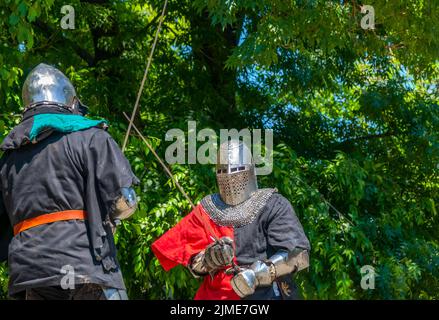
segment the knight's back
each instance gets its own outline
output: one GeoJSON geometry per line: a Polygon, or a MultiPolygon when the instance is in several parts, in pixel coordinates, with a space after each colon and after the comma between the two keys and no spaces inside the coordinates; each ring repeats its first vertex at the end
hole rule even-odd
{"type": "Polygon", "coordinates": [[[0,146],[3,155],[0,162],[0,262],[8,258],[9,280],[9,294],[14,297],[20,292],[26,292],[26,297],[58,297],[68,294],[59,289],[66,273],[74,277],[74,283],[86,288],[84,292],[77,288],[74,294],[84,295],[88,290],[98,297],[109,288],[123,291],[125,287],[117,260],[113,234],[114,219],[123,219],[130,216],[135,210],[135,194],[131,186],[138,182],[120,148],[106,131],[108,126],[106,120],[93,120],[85,117],[86,108],[77,97],[74,87],[63,73],[51,66],[40,64],[30,72],[23,86],[23,102],[25,106],[21,121],[6,137],[0,146]]]}
{"type": "Polygon", "coordinates": [[[86,171],[83,165],[82,152],[85,148],[87,139],[94,131],[99,129],[95,128],[67,134],[59,133],[54,133],[42,141],[15,149],[6,151],[1,169],[1,179],[4,205],[14,226],[21,221],[43,214],[54,212],[77,209],[84,209],[83,197],[84,191],[84,178],[86,171]]]}

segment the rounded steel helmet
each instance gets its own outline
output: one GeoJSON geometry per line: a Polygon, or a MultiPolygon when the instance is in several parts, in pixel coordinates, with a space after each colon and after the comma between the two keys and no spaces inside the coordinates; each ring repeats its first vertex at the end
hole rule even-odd
{"type": "Polygon", "coordinates": [[[237,140],[231,140],[221,144],[218,151],[216,171],[216,175],[221,198],[227,205],[236,205],[250,198],[251,194],[258,189],[254,162],[249,148],[244,143],[237,140]]]}
{"type": "Polygon", "coordinates": [[[43,63],[39,63],[28,75],[24,83],[22,91],[22,97],[25,108],[25,112],[30,109],[43,105],[52,105],[66,109],[74,113],[86,114],[87,107],[81,103],[77,96],[75,89],[69,79],[59,70],[53,67],[43,63]]]}

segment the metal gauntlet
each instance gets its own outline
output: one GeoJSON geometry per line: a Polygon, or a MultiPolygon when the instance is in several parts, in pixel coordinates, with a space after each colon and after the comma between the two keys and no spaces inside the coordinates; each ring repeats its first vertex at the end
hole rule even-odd
{"type": "Polygon", "coordinates": [[[226,267],[231,264],[234,256],[233,240],[227,237],[223,237],[206,247],[206,249],[202,251],[193,257],[190,262],[188,267],[192,274],[196,277],[204,276],[208,274],[213,274],[220,269],[226,267]]]}
{"type": "Polygon", "coordinates": [[[291,252],[280,250],[267,261],[257,261],[250,266],[250,268],[244,270],[235,275],[231,282],[234,291],[242,298],[252,294],[253,294],[257,286],[270,286],[273,282],[275,280],[280,277],[288,274],[297,272],[306,268],[309,266],[309,259],[308,250],[295,250],[291,252]]]}
{"type": "Polygon", "coordinates": [[[130,188],[122,188],[120,197],[116,201],[113,207],[111,214],[111,218],[113,221],[122,220],[126,219],[133,215],[137,207],[137,202],[136,195],[134,189],[130,188]]]}

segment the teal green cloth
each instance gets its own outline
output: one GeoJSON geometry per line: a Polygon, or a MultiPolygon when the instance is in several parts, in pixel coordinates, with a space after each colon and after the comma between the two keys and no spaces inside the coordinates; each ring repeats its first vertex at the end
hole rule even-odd
{"type": "Polygon", "coordinates": [[[29,137],[32,142],[39,134],[48,129],[51,129],[55,131],[66,133],[74,132],[94,127],[106,125],[108,124],[106,120],[94,120],[86,118],[80,115],[64,114],[39,114],[34,116],[34,120],[32,128],[29,137]]]}

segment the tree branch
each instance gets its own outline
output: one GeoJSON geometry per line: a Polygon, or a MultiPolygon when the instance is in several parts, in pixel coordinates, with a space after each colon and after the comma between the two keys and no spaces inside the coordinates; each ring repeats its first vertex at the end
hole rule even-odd
{"type": "Polygon", "coordinates": [[[357,137],[350,139],[345,140],[340,143],[341,144],[346,144],[351,143],[357,141],[363,140],[367,140],[383,138],[393,136],[395,136],[399,133],[392,131],[387,132],[378,134],[372,134],[364,136],[357,137]]]}
{"type": "MultiPolygon", "coordinates": [[[[78,56],[86,62],[87,62],[88,66],[93,66],[94,64],[94,58],[92,54],[91,54],[86,50],[79,46],[76,42],[72,41],[68,38],[62,37],[62,41],[68,44],[78,56]]],[[[49,25],[45,23],[40,20],[35,21],[35,25],[42,33],[46,38],[53,37],[56,33],[49,25]]],[[[59,37],[57,41],[60,41],[59,37]]]]}

